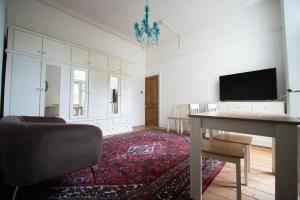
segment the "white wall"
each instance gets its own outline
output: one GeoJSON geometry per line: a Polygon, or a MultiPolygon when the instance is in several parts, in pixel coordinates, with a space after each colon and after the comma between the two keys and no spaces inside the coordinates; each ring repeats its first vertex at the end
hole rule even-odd
{"type": "Polygon", "coordinates": [[[160,73],[160,126],[166,126],[166,122],[167,116],[172,114],[172,106],[175,104],[199,103],[203,105],[209,102],[219,101],[219,91],[218,80],[219,76],[229,74],[250,71],[273,67],[277,67],[278,85],[278,95],[284,94],[285,88],[285,82],[282,45],[282,36],[280,10],[280,4],[279,0],[264,0],[258,3],[238,12],[225,16],[221,19],[204,24],[198,29],[190,33],[182,35],[182,48],[179,52],[177,48],[178,43],[176,39],[161,43],[158,48],[153,48],[146,51],[146,74],[155,74],[160,73]]]}
{"type": "MultiPolygon", "coordinates": [[[[2,67],[3,59],[3,53],[4,37],[6,22],[6,0],[0,0],[0,106],[1,104],[1,98],[2,80],[2,73],[3,65],[2,67]]],[[[1,105],[0,107],[1,109],[1,105]]]]}
{"type": "MultiPolygon", "coordinates": [[[[300,90],[300,48],[300,0],[282,0],[283,18],[284,29],[285,35],[284,33],[285,45],[285,50],[286,78],[286,82],[287,88],[294,90],[300,90]]],[[[300,93],[290,93],[288,99],[288,113],[293,116],[300,117],[300,93]]]]}
{"type": "Polygon", "coordinates": [[[138,46],[109,33],[101,30],[76,18],[70,16],[34,0],[8,0],[8,23],[17,26],[21,27],[40,33],[54,37],[83,46],[102,51],[118,56],[127,60],[135,66],[135,70],[138,77],[135,77],[134,84],[134,91],[133,104],[135,105],[134,110],[134,116],[135,120],[134,125],[140,125],[144,124],[144,95],[140,95],[140,90],[144,88],[145,65],[145,51],[138,46]]]}

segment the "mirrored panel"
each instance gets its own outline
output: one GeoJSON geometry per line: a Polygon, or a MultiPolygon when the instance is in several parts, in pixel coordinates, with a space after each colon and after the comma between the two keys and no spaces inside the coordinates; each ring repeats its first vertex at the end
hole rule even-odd
{"type": "Polygon", "coordinates": [[[86,81],[87,83],[86,76],[87,71],[75,69],[74,71],[73,69],[73,108],[72,112],[73,116],[84,116],[86,112],[86,92],[87,86],[86,81]]]}
{"type": "Polygon", "coordinates": [[[118,114],[119,110],[119,97],[118,99],[119,95],[119,77],[114,75],[111,75],[110,78],[110,102],[111,110],[111,114],[116,115],[114,114],[118,114]]]}
{"type": "Polygon", "coordinates": [[[45,106],[44,115],[47,117],[58,117],[60,112],[60,83],[61,71],[60,67],[50,65],[46,65],[45,87],[45,106]]]}

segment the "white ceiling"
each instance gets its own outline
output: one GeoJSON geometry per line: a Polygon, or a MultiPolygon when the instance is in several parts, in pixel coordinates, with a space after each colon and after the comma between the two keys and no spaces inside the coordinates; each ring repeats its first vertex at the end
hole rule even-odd
{"type": "MultiPolygon", "coordinates": [[[[145,0],[37,0],[47,5],[99,27],[115,34],[127,40],[135,42],[135,38],[133,29],[133,25],[136,21],[140,22],[144,15],[145,0]]],[[[199,27],[207,21],[216,19],[225,15],[244,8],[257,2],[263,0],[150,0],[150,15],[153,21],[162,19],[170,25],[174,29],[181,34],[191,31],[199,27]]],[[[165,40],[173,36],[172,32],[161,25],[161,41],[165,40]]]]}

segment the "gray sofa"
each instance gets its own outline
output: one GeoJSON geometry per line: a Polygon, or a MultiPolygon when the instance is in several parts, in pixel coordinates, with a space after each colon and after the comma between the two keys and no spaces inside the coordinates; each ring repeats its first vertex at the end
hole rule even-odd
{"type": "Polygon", "coordinates": [[[34,184],[85,168],[95,165],[101,157],[101,151],[102,133],[100,129],[91,125],[85,125],[67,124],[63,119],[48,117],[20,117],[11,116],[0,119],[0,175],[3,182],[9,185],[16,186],[24,186],[34,184]]]}

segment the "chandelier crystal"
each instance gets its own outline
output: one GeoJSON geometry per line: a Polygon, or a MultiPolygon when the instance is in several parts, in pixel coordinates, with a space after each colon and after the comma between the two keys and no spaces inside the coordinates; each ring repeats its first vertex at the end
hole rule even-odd
{"type": "Polygon", "coordinates": [[[148,0],[146,2],[146,3],[144,11],[145,13],[144,19],[142,19],[141,24],[140,26],[137,22],[134,25],[135,35],[137,40],[143,48],[147,48],[148,46],[156,44],[155,45],[157,46],[160,33],[160,28],[159,30],[158,22],[154,21],[151,28],[150,21],[150,17],[149,15],[150,9],[149,5],[148,0]]]}

